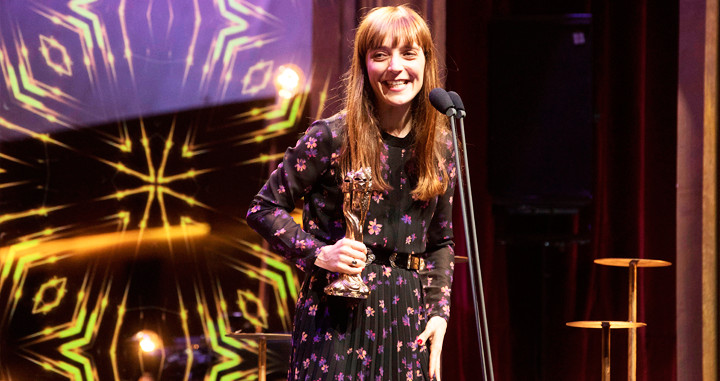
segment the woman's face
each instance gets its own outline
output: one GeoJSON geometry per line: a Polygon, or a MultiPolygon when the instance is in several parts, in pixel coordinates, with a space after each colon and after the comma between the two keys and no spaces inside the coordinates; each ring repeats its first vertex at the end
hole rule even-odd
{"type": "Polygon", "coordinates": [[[425,56],[423,50],[415,43],[410,46],[400,46],[392,47],[392,41],[389,36],[379,48],[369,50],[366,56],[366,66],[370,83],[377,100],[379,108],[384,109],[398,107],[409,106],[422,87],[425,63],[425,56]]]}

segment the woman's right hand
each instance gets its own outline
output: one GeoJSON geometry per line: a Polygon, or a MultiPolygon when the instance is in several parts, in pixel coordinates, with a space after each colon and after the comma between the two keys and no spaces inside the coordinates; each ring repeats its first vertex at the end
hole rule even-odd
{"type": "Polygon", "coordinates": [[[328,245],[321,248],[320,253],[315,260],[315,264],[320,267],[329,271],[354,275],[361,273],[365,266],[367,247],[361,242],[350,239],[344,238],[332,245],[328,245]]]}

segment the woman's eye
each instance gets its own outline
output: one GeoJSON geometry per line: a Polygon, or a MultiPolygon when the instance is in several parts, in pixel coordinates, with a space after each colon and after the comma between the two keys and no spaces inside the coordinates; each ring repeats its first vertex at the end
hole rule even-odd
{"type": "Polygon", "coordinates": [[[380,60],[386,58],[387,56],[387,54],[383,52],[375,52],[372,57],[376,60],[380,60]]]}
{"type": "Polygon", "coordinates": [[[413,51],[408,51],[404,53],[404,56],[411,58],[413,58],[417,56],[417,52],[413,51]]]}

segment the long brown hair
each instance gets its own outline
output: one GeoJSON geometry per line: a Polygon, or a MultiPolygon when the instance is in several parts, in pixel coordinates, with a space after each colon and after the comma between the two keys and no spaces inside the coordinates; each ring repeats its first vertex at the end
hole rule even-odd
{"type": "Polygon", "coordinates": [[[413,197],[424,201],[444,193],[448,183],[448,176],[442,157],[442,130],[447,131],[447,120],[431,106],[428,100],[431,89],[441,86],[436,52],[428,26],[424,19],[408,6],[374,8],[362,20],[356,32],[351,66],[345,76],[345,107],[347,123],[347,134],[344,140],[340,161],[343,173],[362,167],[370,167],[373,175],[373,185],[376,190],[387,190],[391,187],[380,176],[382,168],[379,152],[382,144],[380,128],[376,115],[375,96],[367,78],[366,57],[368,51],[380,47],[389,35],[392,39],[393,46],[417,43],[423,50],[425,57],[424,80],[420,91],[413,101],[411,112],[413,120],[411,133],[415,135],[414,140],[414,158],[418,171],[418,184],[412,192],[413,197]]]}

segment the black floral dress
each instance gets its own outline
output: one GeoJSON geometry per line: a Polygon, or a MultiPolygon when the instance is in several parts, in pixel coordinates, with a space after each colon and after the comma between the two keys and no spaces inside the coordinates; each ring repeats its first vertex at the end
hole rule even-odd
{"type": "Polygon", "coordinates": [[[443,132],[446,145],[444,165],[451,180],[447,192],[428,201],[414,200],[410,193],[417,183],[413,163],[413,135],[401,139],[384,133],[381,157],[384,168],[382,175],[393,189],[386,192],[374,192],[364,228],[364,242],[377,258],[363,270],[362,277],[372,290],[368,299],[362,300],[325,295],[323,288],[338,275],[314,266],[314,259],[322,246],[333,244],[345,235],[339,162],[341,140],[345,133],[344,114],[339,114],[331,118],[315,122],[293,148],[288,148],[283,160],[254,199],[247,215],[247,222],[269,242],[273,249],[293,261],[307,274],[296,305],[291,358],[288,380],[428,380],[428,349],[425,345],[419,346],[416,341],[430,317],[439,316],[448,319],[453,267],[452,201],[454,189],[455,171],[453,152],[449,133],[443,132]],[[423,253],[427,268],[420,272],[391,266],[388,257],[393,253],[423,253]],[[289,214],[299,198],[304,198],[303,227],[296,224],[289,214]]]}

